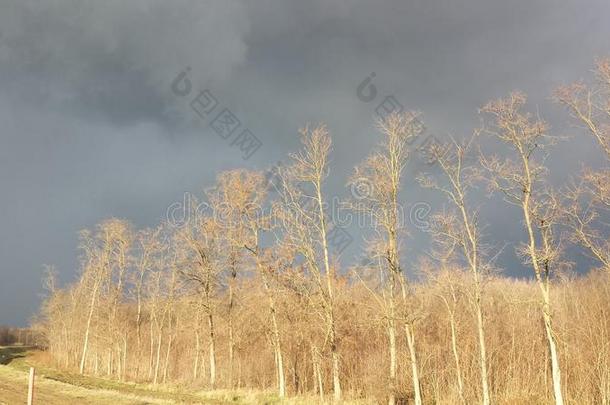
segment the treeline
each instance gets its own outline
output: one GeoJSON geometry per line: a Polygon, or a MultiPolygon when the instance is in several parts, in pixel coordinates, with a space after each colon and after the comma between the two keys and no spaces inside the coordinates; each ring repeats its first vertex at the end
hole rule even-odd
{"type": "MultiPolygon", "coordinates": [[[[80,372],[154,384],[179,382],[208,387],[276,389],[279,396],[316,393],[321,398],[367,398],[394,403],[610,403],[610,303],[610,245],[606,220],[610,203],[610,167],[584,169],[579,178],[554,190],[549,186],[545,159],[557,138],[538,114],[527,111],[525,95],[515,92],[481,108],[482,127],[471,136],[447,146],[433,145],[427,152],[436,162],[436,175],[419,177],[420,185],[446,196],[446,209],[430,218],[432,243],[424,259],[407,263],[403,254],[408,227],[402,214],[404,168],[409,158],[409,145],[423,128],[416,113],[392,114],[379,122],[380,144],[355,170],[348,183],[354,192],[341,206],[369,219],[361,263],[342,269],[330,235],[336,227],[325,186],[330,170],[331,139],[324,125],[301,130],[302,147],[285,166],[277,168],[272,186],[264,174],[240,169],[219,174],[216,184],[205,193],[205,204],[193,200],[181,224],[169,221],[154,229],[135,230],[126,220],[110,219],[81,234],[82,268],[79,281],[60,289],[48,278],[49,296],[43,305],[41,327],[57,365],[80,372]],[[484,186],[517,208],[515,220],[523,223],[523,241],[514,251],[532,271],[532,281],[518,281],[500,277],[494,263],[495,249],[482,231],[486,226],[473,201],[473,188],[484,186]],[[587,276],[570,276],[570,262],[565,253],[567,246],[579,246],[599,263],[587,276]],[[498,154],[479,151],[481,136],[496,138],[498,154]],[[407,277],[407,271],[423,275],[416,281],[407,277]]],[[[610,162],[610,59],[598,62],[596,80],[590,86],[580,83],[558,89],[554,96],[595,139],[602,153],[610,162]]]]}
{"type": "Polygon", "coordinates": [[[22,328],[0,325],[0,346],[21,345],[29,346],[38,344],[40,340],[40,336],[36,332],[29,328],[22,328]]]}

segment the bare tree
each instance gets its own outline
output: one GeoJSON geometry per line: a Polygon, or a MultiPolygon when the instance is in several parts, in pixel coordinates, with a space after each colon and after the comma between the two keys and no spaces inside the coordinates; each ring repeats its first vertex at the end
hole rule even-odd
{"type": "Polygon", "coordinates": [[[279,397],[284,397],[286,393],[286,386],[284,366],[284,356],[282,350],[281,336],[278,319],[276,299],[272,280],[279,261],[273,259],[269,249],[264,249],[261,245],[261,233],[270,230],[272,220],[269,215],[265,213],[264,207],[267,191],[264,176],[258,172],[249,172],[242,170],[236,170],[222,174],[219,178],[219,182],[223,191],[222,195],[231,197],[224,200],[227,207],[232,231],[230,230],[233,246],[244,247],[253,257],[256,270],[262,282],[269,306],[272,341],[275,362],[277,370],[277,381],[279,397]]]}
{"type": "MultiPolygon", "coordinates": [[[[166,239],[158,238],[160,263],[151,265],[144,278],[142,290],[142,352],[150,339],[150,355],[129,355],[126,362],[111,338],[114,334],[107,328],[112,292],[105,280],[101,284],[90,323],[88,319],[93,273],[83,272],[80,279],[63,287],[55,286],[44,305],[39,323],[49,355],[57,361],[52,366],[79,370],[86,324],[91,324],[86,369],[116,379],[123,378],[141,382],[145,372],[136,377],[135,369],[149,370],[148,382],[159,384],[200,384],[193,372],[207,376],[208,362],[200,354],[207,349],[208,306],[199,283],[194,281],[189,288],[182,288],[180,272],[194,265],[195,253],[181,242],[170,248],[166,239]]],[[[275,312],[287,389],[297,395],[320,395],[322,400],[332,384],[332,364],[325,358],[329,354],[326,312],[316,279],[305,260],[292,251],[282,252],[294,242],[284,243],[265,236],[258,238],[259,255],[250,253],[243,269],[256,271],[240,277],[236,286],[242,304],[235,308],[236,356],[236,386],[263,390],[279,381],[276,336],[272,319],[275,312]],[[269,288],[257,283],[263,279],[257,272],[263,272],[269,288]]],[[[426,316],[417,320],[418,356],[424,363],[425,377],[420,380],[423,396],[439,403],[476,402],[481,395],[477,384],[468,384],[479,377],[476,321],[467,309],[472,305],[472,276],[456,242],[450,245],[435,244],[433,257],[443,259],[438,262],[419,263],[413,268],[427,271],[431,277],[411,281],[411,299],[426,316]]],[[[485,282],[485,315],[494,322],[486,322],[486,340],[494,349],[490,378],[494,383],[493,396],[510,403],[539,402],[552,394],[548,390],[552,369],[547,334],[531,332],[543,327],[539,306],[540,288],[537,279],[525,280],[490,275],[485,282]]],[[[610,332],[608,293],[610,287],[604,274],[593,272],[586,275],[562,276],[560,282],[553,282],[553,328],[561,331],[561,346],[570,349],[562,358],[562,367],[570,370],[570,385],[563,391],[567,402],[606,404],[610,396],[610,363],[608,339],[610,332]]],[[[334,283],[336,321],[340,322],[342,381],[349,390],[345,396],[380,402],[387,401],[389,340],[387,334],[387,263],[381,258],[353,274],[366,282],[338,277],[334,283]]],[[[531,218],[536,230],[538,259],[544,278],[562,267],[556,223],[562,214],[556,195],[537,192],[531,218]]],[[[215,254],[220,270],[212,300],[215,342],[228,342],[228,313],[223,307],[230,294],[223,284],[226,257],[225,252],[215,254]]],[[[129,348],[137,348],[137,299],[126,292],[117,308],[117,324],[125,328],[129,348]]],[[[409,390],[410,381],[399,378],[408,373],[409,352],[401,349],[401,298],[398,290],[396,311],[398,392],[409,390]]],[[[0,334],[10,334],[19,341],[31,342],[30,331],[0,327],[0,334]]],[[[228,349],[219,345],[215,356],[219,364],[228,365],[228,349]]],[[[105,243],[96,232],[91,235],[97,260],[105,243]]],[[[461,229],[458,215],[447,215],[454,223],[451,229],[461,229]]],[[[246,238],[247,247],[255,251],[256,238],[246,238]]],[[[379,252],[378,245],[371,244],[371,253],[379,252]]],[[[225,383],[228,373],[216,373],[225,383]]],[[[224,248],[224,238],[215,239],[224,248]]],[[[529,258],[528,245],[522,252],[529,258]]]]}
{"type": "Polygon", "coordinates": [[[127,352],[127,338],[128,328],[120,324],[118,309],[124,295],[124,292],[130,258],[130,251],[132,246],[133,236],[131,225],[124,220],[112,219],[103,223],[104,230],[108,235],[112,242],[110,264],[107,275],[107,280],[110,308],[108,316],[108,323],[109,341],[114,343],[109,343],[109,351],[116,350],[117,372],[120,380],[123,380],[126,366],[127,352]]]}
{"type": "Polygon", "coordinates": [[[481,377],[482,403],[488,405],[491,400],[489,385],[487,353],[484,328],[483,299],[483,287],[488,266],[482,263],[480,232],[477,213],[468,206],[467,197],[469,191],[475,181],[480,178],[477,167],[466,162],[467,155],[475,139],[474,137],[462,144],[452,139],[451,145],[437,145],[432,147],[430,151],[432,158],[437,162],[446,182],[440,183],[429,176],[421,176],[419,180],[423,187],[439,190],[444,194],[458,213],[443,217],[439,217],[434,222],[433,231],[436,235],[436,239],[445,245],[445,251],[452,250],[454,246],[458,246],[470,271],[473,283],[473,296],[472,302],[476,318],[478,337],[480,371],[481,377]]]}
{"type": "MultiPolygon", "coordinates": [[[[305,400],[349,397],[393,404],[405,401],[445,403],[538,402],[554,397],[556,402],[610,404],[610,284],[605,273],[570,274],[563,245],[564,234],[583,246],[608,270],[610,261],[607,216],[610,204],[607,168],[587,169],[582,177],[559,195],[549,189],[543,164],[546,148],[553,143],[546,124],[537,116],[524,112],[525,95],[515,93],[484,106],[484,131],[505,143],[508,157],[482,154],[479,167],[466,159],[477,138],[453,144],[449,151],[433,144],[428,152],[440,177],[420,177],[421,184],[448,196],[448,206],[431,219],[431,260],[421,260],[408,268],[427,277],[406,277],[407,230],[400,209],[409,145],[422,128],[416,114],[391,115],[379,124],[383,140],[355,170],[349,181],[353,196],[348,205],[370,221],[373,229],[366,233],[366,263],[340,273],[338,255],[334,255],[334,212],[328,209],[327,185],[331,140],[324,126],[301,130],[302,147],[287,166],[278,167],[277,199],[270,201],[262,173],[238,169],[219,174],[216,184],[204,193],[212,212],[201,212],[196,200],[187,201],[184,226],[165,225],[135,232],[127,222],[111,218],[80,234],[81,270],[78,279],[61,287],[48,277],[48,292],[33,330],[0,327],[0,339],[44,345],[49,365],[119,380],[152,383],[263,390],[276,385],[279,396],[306,395],[305,400]],[[524,280],[491,274],[492,264],[472,190],[486,170],[490,188],[502,194],[525,224],[524,242],[516,251],[535,276],[524,280]],[[561,385],[562,370],[569,370],[568,385],[561,385]]],[[[609,62],[600,62],[596,87],[570,87],[558,96],[607,153],[609,62]]]]}
{"type": "Polygon", "coordinates": [[[587,86],[584,82],[579,82],[566,86],[562,86],[555,91],[555,100],[560,103],[566,106],[573,117],[582,124],[595,139],[605,154],[606,158],[610,160],[610,64],[610,58],[605,58],[597,61],[596,72],[596,81],[592,87],[587,86]]]}
{"type": "Polygon", "coordinates": [[[597,170],[586,168],[583,173],[580,180],[569,186],[565,192],[568,198],[568,203],[564,209],[565,221],[573,232],[573,239],[587,249],[602,265],[610,273],[610,242],[606,236],[609,227],[600,220],[610,213],[610,168],[608,164],[610,160],[610,57],[597,62],[595,82],[591,87],[582,82],[560,87],[555,93],[555,100],[565,106],[573,117],[594,138],[605,155],[607,165],[597,170]]]}
{"type": "Polygon", "coordinates": [[[440,265],[440,271],[436,270],[437,264],[425,258],[420,263],[420,270],[427,275],[427,279],[431,286],[431,290],[434,296],[440,300],[446,308],[449,322],[451,342],[451,349],[456,371],[456,382],[460,403],[467,404],[464,393],[464,383],[462,369],[462,364],[458,341],[458,314],[460,301],[466,292],[464,280],[464,271],[455,264],[448,262],[453,258],[455,246],[450,246],[450,249],[444,251],[444,254],[435,255],[440,265]]]}
{"type": "Polygon", "coordinates": [[[551,144],[553,140],[548,134],[548,125],[539,118],[522,111],[527,97],[522,93],[514,92],[509,97],[488,103],[482,110],[485,115],[491,117],[491,125],[484,130],[510,146],[516,156],[515,160],[508,159],[502,160],[496,156],[487,157],[482,154],[481,159],[482,166],[491,174],[490,187],[503,193],[506,201],[521,208],[529,243],[520,249],[532,267],[541,294],[542,302],[541,308],[551,360],[553,389],[556,404],[563,404],[563,397],[561,379],[561,370],[557,345],[556,331],[553,327],[553,317],[550,291],[552,267],[556,263],[557,251],[551,239],[554,222],[547,221],[543,213],[549,209],[538,188],[543,186],[545,167],[535,160],[535,152],[543,150],[551,144]]]}
{"type": "Polygon", "coordinates": [[[81,287],[87,289],[89,293],[90,300],[88,304],[88,313],[83,340],[79,372],[84,375],[85,366],[89,347],[89,341],[91,330],[91,324],[96,307],[103,278],[103,265],[96,256],[89,232],[83,231],[81,234],[81,248],[84,252],[84,271],[81,280],[81,287]]]}
{"type": "Polygon", "coordinates": [[[89,345],[89,341],[93,317],[98,307],[98,303],[104,284],[108,287],[107,292],[111,293],[111,303],[108,320],[112,331],[117,331],[114,323],[119,296],[122,289],[127,260],[127,252],[130,241],[128,226],[124,221],[110,219],[100,224],[95,234],[85,231],[81,233],[81,246],[85,271],[82,279],[81,286],[86,289],[89,300],[87,320],[85,330],[79,371],[83,375],[85,368],[89,345]],[[116,279],[116,285],[111,281],[116,279]],[[113,269],[117,269],[116,275],[113,269]]]}
{"type": "MultiPolygon", "coordinates": [[[[136,303],[136,317],[135,321],[136,331],[137,355],[142,356],[142,332],[144,301],[144,290],[146,278],[153,269],[159,266],[160,255],[162,246],[161,237],[162,228],[158,227],[154,229],[146,229],[138,231],[135,236],[136,253],[132,258],[134,269],[135,270],[132,274],[133,295],[136,303]]],[[[140,367],[139,369],[140,362],[136,362],[136,379],[139,375],[140,367]]]]}
{"type": "Polygon", "coordinates": [[[291,154],[293,164],[280,173],[283,183],[281,189],[281,201],[276,210],[283,225],[285,236],[284,241],[289,250],[295,251],[304,261],[317,287],[316,292],[321,299],[326,325],[326,332],[331,354],[334,399],[341,399],[341,379],[339,345],[339,339],[335,317],[335,304],[334,291],[335,265],[331,265],[331,259],[329,251],[328,232],[330,224],[326,211],[323,187],[329,171],[328,160],[331,149],[331,140],[325,126],[319,126],[311,130],[307,128],[301,130],[302,149],[299,153],[291,154]]]}
{"type": "MultiPolygon", "coordinates": [[[[245,238],[242,217],[247,209],[253,209],[248,205],[251,194],[257,191],[251,185],[244,187],[244,177],[249,174],[245,171],[235,170],[221,173],[217,178],[216,185],[206,193],[210,201],[215,220],[222,229],[222,240],[225,247],[221,265],[226,268],[225,277],[228,290],[228,335],[229,371],[229,385],[233,388],[233,380],[235,357],[235,333],[234,316],[236,301],[236,290],[235,286],[240,268],[244,266],[243,247],[245,238]]],[[[262,184],[254,184],[262,189],[262,184]]]]}
{"type": "MultiPolygon", "coordinates": [[[[215,387],[217,371],[216,366],[216,336],[215,315],[218,299],[217,294],[220,286],[222,269],[221,264],[222,257],[221,253],[222,229],[214,218],[194,210],[187,225],[177,231],[175,237],[175,246],[178,251],[178,265],[181,273],[187,281],[193,283],[196,287],[196,291],[201,299],[200,307],[204,312],[208,322],[209,337],[208,341],[209,355],[209,381],[211,387],[215,387]]],[[[196,207],[197,203],[192,205],[196,207]]]]}
{"type": "Polygon", "coordinates": [[[401,188],[402,173],[408,158],[408,145],[419,133],[421,126],[416,113],[410,113],[402,115],[394,114],[377,123],[384,138],[378,150],[370,155],[355,171],[350,182],[357,200],[351,206],[369,216],[375,227],[376,234],[369,247],[372,257],[382,261],[386,270],[384,276],[385,281],[383,299],[389,345],[390,363],[389,372],[390,376],[389,401],[391,405],[396,403],[397,354],[396,341],[396,321],[403,319],[411,361],[412,379],[416,405],[422,403],[417,358],[415,347],[413,326],[414,316],[408,313],[408,290],[404,273],[400,263],[400,250],[401,240],[404,232],[398,199],[401,188]],[[402,296],[402,310],[397,311],[397,297],[402,296]]]}
{"type": "Polygon", "coordinates": [[[161,371],[163,339],[167,337],[166,350],[166,359],[162,379],[166,380],[167,370],[167,361],[173,340],[174,310],[173,306],[178,283],[178,276],[180,253],[177,249],[171,250],[167,238],[162,245],[164,256],[159,266],[150,271],[146,286],[150,316],[150,342],[149,375],[154,385],[158,384],[161,371]]]}

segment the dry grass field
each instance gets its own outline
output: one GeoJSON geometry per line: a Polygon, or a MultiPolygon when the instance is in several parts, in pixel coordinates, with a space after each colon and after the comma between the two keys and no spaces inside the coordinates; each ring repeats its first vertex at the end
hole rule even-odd
{"type": "Polygon", "coordinates": [[[280,404],[278,403],[297,405],[314,403],[318,402],[316,398],[307,397],[293,398],[281,401],[273,395],[265,392],[216,390],[212,391],[191,391],[174,387],[159,387],[155,389],[145,384],[139,385],[127,383],[121,383],[101,378],[85,377],[64,372],[45,366],[47,355],[43,352],[18,346],[12,347],[0,347],[0,405],[17,405],[26,403],[27,392],[28,370],[30,366],[35,366],[37,371],[35,390],[35,404],[54,405],[79,404],[116,405],[175,404],[280,404]]]}
{"type": "MultiPolygon", "coordinates": [[[[131,392],[119,389],[113,390],[102,381],[90,378],[71,381],[70,374],[58,373],[42,367],[36,378],[35,391],[35,403],[49,405],[73,403],[86,404],[169,404],[182,402],[179,397],[173,398],[169,395],[157,395],[153,393],[147,395],[143,392],[131,392]]],[[[37,352],[20,347],[2,347],[0,351],[0,398],[0,405],[26,404],[28,375],[27,371],[30,364],[35,364],[37,352]]],[[[120,388],[117,384],[113,384],[116,388],[120,388]]]]}

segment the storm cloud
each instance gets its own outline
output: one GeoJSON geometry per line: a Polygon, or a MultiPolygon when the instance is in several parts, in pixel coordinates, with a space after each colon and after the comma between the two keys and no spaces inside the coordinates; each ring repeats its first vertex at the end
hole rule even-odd
{"type": "MultiPolygon", "coordinates": [[[[449,132],[462,137],[479,125],[477,109],[488,100],[518,88],[530,94],[530,106],[539,110],[557,134],[577,134],[562,109],[548,100],[555,86],[588,76],[595,58],[610,54],[610,4],[606,1],[547,0],[512,2],[469,1],[314,1],[150,0],[85,2],[62,0],[10,0],[0,3],[0,179],[2,224],[0,228],[0,323],[24,324],[40,305],[42,264],[56,264],[62,282],[72,281],[78,271],[77,231],[110,216],[127,218],[139,227],[151,226],[163,219],[169,205],[210,185],[219,171],[239,166],[265,170],[298,146],[297,129],[307,123],[326,122],[335,140],[329,194],[346,196],[345,178],[376,142],[375,109],[386,96],[393,96],[407,109],[421,110],[428,131],[441,139],[449,132]],[[218,102],[218,110],[228,108],[263,144],[250,159],[244,160],[241,151],[213,131],[210,118],[201,118],[188,106],[192,98],[176,96],[170,86],[175,77],[187,67],[194,94],[207,88],[218,102]],[[359,84],[373,72],[377,96],[366,103],[355,94],[359,84]]],[[[578,171],[583,161],[593,165],[600,159],[592,141],[582,137],[561,143],[549,161],[556,183],[578,171]]],[[[521,238],[520,223],[506,218],[511,209],[482,197],[479,204],[488,235],[495,245],[513,244],[521,238]]],[[[423,191],[409,179],[404,197],[406,205],[425,200],[437,209],[442,204],[437,196],[423,191]]],[[[412,264],[425,248],[428,235],[413,228],[405,253],[412,264]]],[[[509,275],[525,276],[512,248],[504,250],[499,261],[509,275]]],[[[345,263],[356,262],[361,240],[358,230],[353,230],[355,241],[343,254],[345,263]]],[[[434,169],[417,160],[408,169],[408,174],[434,169]]]]}

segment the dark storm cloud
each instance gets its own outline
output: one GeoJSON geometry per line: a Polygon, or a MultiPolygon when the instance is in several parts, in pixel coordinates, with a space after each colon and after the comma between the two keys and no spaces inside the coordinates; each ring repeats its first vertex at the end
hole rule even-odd
{"type": "MultiPolygon", "coordinates": [[[[261,169],[281,159],[297,146],[296,129],[309,122],[326,121],[334,137],[334,173],[329,192],[334,195],[345,195],[345,177],[375,143],[374,110],[385,95],[394,95],[406,108],[422,110],[429,131],[440,137],[449,131],[462,136],[478,125],[477,108],[487,100],[518,88],[530,93],[532,102],[559,132],[571,132],[560,109],[547,102],[553,86],[585,76],[595,57],[610,53],[609,4],[601,1],[460,2],[440,1],[229,1],[102,1],[98,2],[11,0],[0,3],[0,179],[2,223],[0,230],[0,272],[6,282],[0,284],[0,322],[23,323],[38,305],[39,281],[42,263],[57,264],[63,281],[72,280],[77,269],[76,231],[109,216],[129,218],[139,226],[152,225],[164,216],[167,205],[210,184],[218,171],[240,165],[261,169]],[[237,150],[210,130],[210,122],[196,116],[185,100],[172,94],[169,83],[188,65],[194,90],[207,89],[264,143],[260,150],[246,163],[237,150]],[[356,97],[356,86],[373,71],[378,98],[367,104],[356,97]]],[[[506,238],[513,242],[520,229],[509,208],[481,199],[480,204],[494,242],[501,246],[506,238]]],[[[587,141],[560,145],[555,162],[550,162],[558,179],[575,172],[583,161],[595,161],[593,144],[587,141]]],[[[404,198],[406,206],[422,200],[440,207],[438,197],[421,191],[409,180],[404,198]]],[[[407,252],[412,260],[425,246],[426,234],[412,229],[407,252]]],[[[507,248],[501,263],[519,275],[512,248],[507,248]]],[[[348,263],[359,250],[355,242],[345,254],[348,263]]],[[[409,168],[409,174],[431,167],[415,162],[409,168]]]]}
{"type": "Polygon", "coordinates": [[[232,69],[244,60],[246,49],[243,39],[249,27],[244,6],[236,2],[226,1],[120,1],[86,2],[70,0],[53,1],[24,1],[4,2],[0,16],[2,31],[0,54],[4,78],[9,80],[14,93],[65,109],[67,114],[82,114],[87,118],[96,117],[117,124],[127,124],[145,120],[163,119],[167,80],[189,63],[199,67],[195,74],[200,81],[223,80],[230,76],[232,69]]]}

